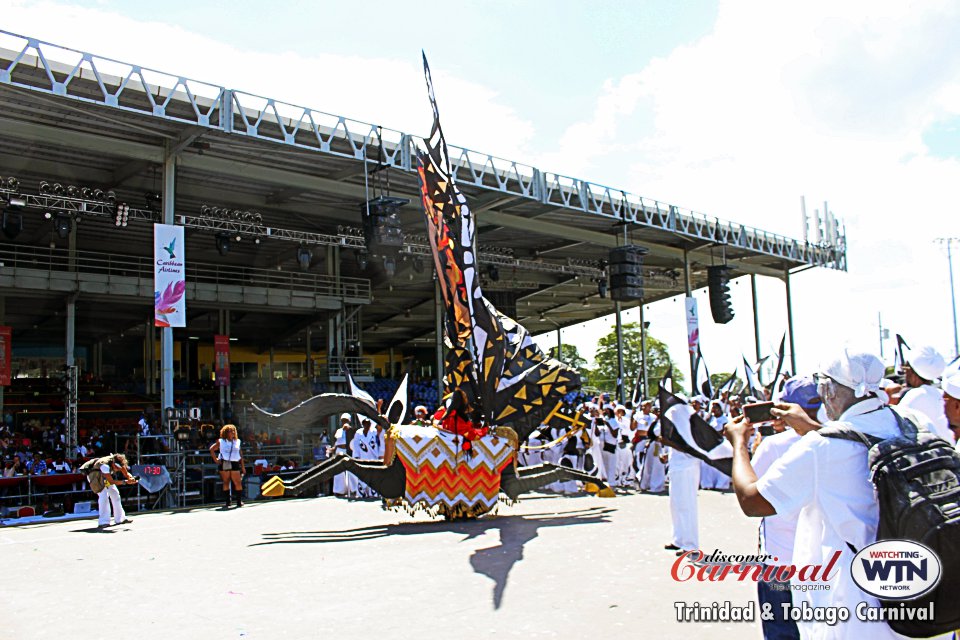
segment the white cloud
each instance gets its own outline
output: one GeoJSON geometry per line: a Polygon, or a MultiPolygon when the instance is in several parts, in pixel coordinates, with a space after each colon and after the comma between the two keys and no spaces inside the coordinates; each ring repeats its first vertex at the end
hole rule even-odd
{"type": "MultiPolygon", "coordinates": [[[[627,77],[611,80],[592,117],[570,128],[569,135],[582,139],[590,127],[603,138],[616,139],[631,113],[644,106],[654,112],[655,133],[631,143],[630,191],[800,238],[799,195],[806,193],[809,213],[829,199],[831,209],[847,222],[850,273],[807,272],[792,279],[799,368],[808,369],[845,343],[877,351],[877,312],[883,312],[885,324],[914,342],[929,342],[952,355],[953,345],[946,258],[932,242],[936,236],[958,235],[955,211],[960,162],[930,157],[921,141],[923,129],[937,119],[960,112],[960,58],[957,54],[960,8],[950,3],[798,3],[722,2],[714,31],[690,46],[680,47],[627,77]]],[[[753,353],[750,297],[736,294],[737,318],[729,327],[713,326],[705,300],[700,301],[703,347],[708,360],[736,362],[739,352],[753,353]]],[[[787,325],[781,283],[770,281],[761,283],[761,324],[772,345],[787,325]]],[[[676,360],[685,361],[680,305],[666,301],[665,329],[652,331],[668,339],[676,360]]],[[[616,154],[591,156],[593,174],[623,161],[621,148],[616,154]]]]}
{"type": "MultiPolygon", "coordinates": [[[[244,47],[215,40],[194,29],[171,24],[135,20],[102,8],[82,8],[61,3],[14,0],[4,11],[4,29],[82,51],[197,80],[207,82],[418,135],[429,133],[430,115],[420,59],[399,60],[332,54],[305,56],[289,51],[273,54],[274,43],[244,47]]],[[[446,72],[443,61],[432,62],[435,88],[449,143],[512,159],[529,156],[526,147],[533,134],[533,123],[498,101],[496,90],[446,72]]]]}

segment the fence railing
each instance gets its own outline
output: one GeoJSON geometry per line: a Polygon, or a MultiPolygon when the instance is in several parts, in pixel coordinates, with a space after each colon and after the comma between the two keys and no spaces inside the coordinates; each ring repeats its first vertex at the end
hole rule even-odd
{"type": "MultiPolygon", "coordinates": [[[[190,261],[186,265],[186,283],[201,283],[217,285],[249,286],[275,290],[301,291],[327,297],[369,300],[371,293],[370,282],[366,279],[342,277],[338,278],[323,274],[299,271],[282,271],[252,267],[190,261]]],[[[151,257],[140,255],[129,255],[82,251],[71,252],[66,249],[11,245],[0,246],[0,262],[4,268],[24,268],[144,279],[152,283],[154,275],[154,265],[151,257]]]]}

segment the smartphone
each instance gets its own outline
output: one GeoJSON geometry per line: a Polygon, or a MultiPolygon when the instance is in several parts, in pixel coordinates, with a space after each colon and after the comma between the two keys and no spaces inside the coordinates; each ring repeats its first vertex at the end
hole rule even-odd
{"type": "Polygon", "coordinates": [[[748,421],[752,423],[756,423],[770,421],[774,419],[769,410],[774,406],[774,402],[759,402],[750,404],[743,405],[742,409],[748,421]]]}
{"type": "Polygon", "coordinates": [[[775,431],[773,425],[762,425],[757,429],[762,437],[766,437],[774,435],[775,431]]]}

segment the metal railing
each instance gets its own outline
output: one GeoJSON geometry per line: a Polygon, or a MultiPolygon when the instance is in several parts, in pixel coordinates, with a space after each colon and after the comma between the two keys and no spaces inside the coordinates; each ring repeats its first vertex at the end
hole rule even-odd
{"type": "MultiPolygon", "coordinates": [[[[0,30],[0,83],[187,124],[213,128],[227,133],[269,141],[359,161],[386,165],[410,172],[416,171],[416,149],[422,138],[399,131],[332,114],[55,45],[0,30]]],[[[695,239],[727,245],[798,262],[842,270],[846,270],[846,237],[842,234],[835,245],[807,243],[595,183],[542,170],[522,163],[451,145],[449,151],[454,179],[458,182],[601,217],[667,231],[695,239]]]]}
{"type": "MultiPolygon", "coordinates": [[[[258,287],[275,290],[301,291],[327,297],[369,300],[371,293],[370,282],[366,279],[339,277],[300,271],[282,271],[252,267],[189,261],[186,265],[186,283],[258,287]]],[[[18,268],[136,278],[152,283],[154,276],[154,266],[152,257],[83,251],[70,252],[66,249],[11,245],[3,245],[0,249],[0,262],[5,269],[18,268]]]]}

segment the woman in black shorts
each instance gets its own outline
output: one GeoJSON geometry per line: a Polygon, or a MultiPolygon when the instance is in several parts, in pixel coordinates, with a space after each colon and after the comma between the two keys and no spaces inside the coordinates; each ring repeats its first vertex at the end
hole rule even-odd
{"type": "Polygon", "coordinates": [[[245,472],[244,461],[241,452],[241,442],[238,436],[236,426],[227,423],[220,431],[220,438],[210,448],[211,454],[218,467],[222,481],[225,498],[224,508],[228,509],[230,505],[230,487],[231,483],[236,496],[236,507],[242,507],[242,499],[241,480],[245,472]]]}

